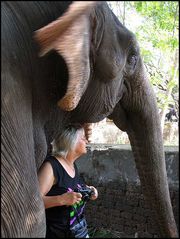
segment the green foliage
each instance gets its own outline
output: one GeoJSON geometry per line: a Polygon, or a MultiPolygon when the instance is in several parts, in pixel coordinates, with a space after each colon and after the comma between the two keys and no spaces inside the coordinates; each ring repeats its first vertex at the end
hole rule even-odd
{"type": "Polygon", "coordinates": [[[179,10],[178,12],[179,7],[178,2],[170,2],[172,1],[166,2],[162,1],[158,2],[154,1],[142,2],[136,1],[138,2],[132,2],[131,5],[135,7],[135,8],[141,15],[145,17],[147,24],[145,24],[143,28],[142,28],[144,32],[148,30],[150,32],[154,34],[150,35],[149,36],[149,37],[152,41],[153,46],[162,49],[170,48],[173,50],[178,47],[178,30],[179,10]]]}
{"type": "Polygon", "coordinates": [[[131,7],[134,7],[139,14],[144,17],[143,25],[139,26],[136,33],[137,38],[140,42],[141,48],[141,52],[144,61],[147,66],[150,77],[151,82],[154,86],[159,88],[157,95],[158,104],[160,109],[166,109],[169,104],[175,104],[172,96],[167,96],[167,91],[177,92],[178,87],[177,86],[178,74],[175,74],[178,59],[175,59],[175,52],[178,51],[179,39],[178,40],[179,10],[179,5],[178,1],[138,1],[134,2],[130,2],[131,7]]]}
{"type": "Polygon", "coordinates": [[[140,11],[141,15],[142,15],[149,18],[152,18],[154,23],[157,23],[153,26],[157,29],[159,28],[160,29],[167,30],[171,32],[173,32],[175,26],[177,29],[178,25],[178,21],[174,21],[175,19],[179,17],[178,6],[179,8],[178,1],[135,1],[137,2],[132,2],[132,6],[134,6],[139,13],[140,11]]]}
{"type": "Polygon", "coordinates": [[[101,229],[93,228],[89,228],[89,234],[90,238],[112,238],[112,235],[109,230],[106,230],[102,228],[101,229]]]}
{"type": "Polygon", "coordinates": [[[125,235],[128,239],[129,238],[127,234],[126,236],[125,234],[121,232],[115,231],[109,229],[101,228],[95,228],[91,227],[93,228],[89,228],[89,234],[90,238],[124,238],[125,235]]]}

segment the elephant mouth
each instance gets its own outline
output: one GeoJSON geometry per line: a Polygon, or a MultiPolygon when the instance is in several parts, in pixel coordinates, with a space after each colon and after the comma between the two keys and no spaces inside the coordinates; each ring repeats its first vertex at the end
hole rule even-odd
{"type": "Polygon", "coordinates": [[[76,108],[71,112],[73,117],[78,120],[84,122],[95,123],[101,121],[112,113],[115,107],[121,99],[123,95],[123,79],[118,77],[117,78],[110,82],[106,83],[96,79],[91,79],[87,88],[85,92],[81,98],[76,108]]]}
{"type": "Polygon", "coordinates": [[[84,98],[82,97],[77,107],[72,111],[71,112],[72,119],[74,119],[77,121],[84,123],[96,123],[101,121],[110,115],[111,115],[116,105],[116,104],[120,101],[121,97],[117,98],[117,103],[116,102],[112,105],[108,105],[102,104],[103,106],[100,108],[101,103],[97,103],[95,106],[93,103],[88,105],[86,104],[87,107],[85,107],[84,100],[84,98]]]}

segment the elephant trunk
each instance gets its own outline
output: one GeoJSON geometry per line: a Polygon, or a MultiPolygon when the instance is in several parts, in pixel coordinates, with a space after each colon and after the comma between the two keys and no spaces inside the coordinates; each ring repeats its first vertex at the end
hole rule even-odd
{"type": "Polygon", "coordinates": [[[138,125],[134,124],[133,131],[129,133],[129,138],[131,143],[132,149],[135,159],[136,165],[140,179],[144,196],[156,213],[156,216],[158,223],[161,235],[164,237],[171,237],[173,238],[178,237],[176,225],[173,213],[169,191],[167,178],[165,161],[164,157],[162,139],[160,131],[161,131],[160,126],[154,125],[158,122],[153,122],[153,124],[148,124],[144,125],[144,121],[140,121],[138,125]]]}
{"type": "Polygon", "coordinates": [[[161,236],[174,238],[178,237],[178,233],[171,203],[166,168],[162,133],[156,99],[153,90],[147,77],[141,60],[138,67],[138,72],[131,78],[129,80],[125,79],[124,86],[125,91],[121,100],[117,105],[112,115],[112,119],[117,126],[128,134],[135,160],[137,169],[141,183],[143,194],[150,207],[156,214],[155,220],[157,220],[161,236]]]}
{"type": "MultiPolygon", "coordinates": [[[[178,237],[178,234],[176,224],[173,213],[169,191],[166,168],[164,151],[163,144],[163,139],[156,99],[148,80],[145,78],[143,78],[143,83],[139,84],[140,81],[133,85],[133,90],[131,98],[132,98],[132,102],[128,104],[129,108],[127,114],[128,124],[127,131],[130,141],[135,159],[136,165],[140,179],[144,196],[149,203],[152,209],[155,211],[161,235],[164,237],[178,237]]],[[[142,76],[141,74],[140,80],[142,80],[142,76]]]]}

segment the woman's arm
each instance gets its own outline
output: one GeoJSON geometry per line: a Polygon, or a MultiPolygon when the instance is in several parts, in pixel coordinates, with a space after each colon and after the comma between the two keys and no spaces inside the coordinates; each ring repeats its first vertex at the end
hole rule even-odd
{"type": "Polygon", "coordinates": [[[54,176],[52,167],[50,163],[49,162],[45,162],[41,167],[38,173],[38,178],[39,182],[40,192],[44,202],[45,208],[56,207],[54,206],[72,205],[80,201],[82,196],[80,193],[72,192],[68,192],[61,195],[53,196],[46,196],[46,195],[54,184],[55,184],[55,178],[54,176]]]}

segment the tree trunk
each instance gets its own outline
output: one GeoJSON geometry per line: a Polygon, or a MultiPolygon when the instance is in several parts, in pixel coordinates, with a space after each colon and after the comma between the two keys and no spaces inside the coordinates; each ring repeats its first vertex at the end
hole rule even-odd
{"type": "Polygon", "coordinates": [[[164,131],[164,127],[165,119],[166,112],[168,108],[168,106],[172,92],[173,89],[175,85],[178,69],[178,49],[176,49],[174,56],[173,63],[174,73],[170,79],[169,78],[166,94],[166,99],[161,112],[160,114],[161,118],[161,124],[162,132],[164,131]]]}

